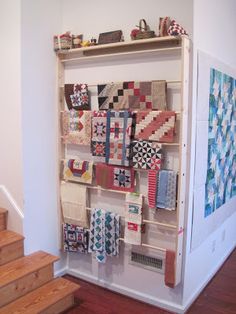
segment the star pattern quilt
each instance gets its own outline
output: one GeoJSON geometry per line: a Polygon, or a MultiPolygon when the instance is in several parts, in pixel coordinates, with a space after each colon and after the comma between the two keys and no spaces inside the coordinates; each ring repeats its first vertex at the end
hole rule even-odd
{"type": "Polygon", "coordinates": [[[77,110],[90,110],[89,98],[88,93],[88,88],[87,84],[65,84],[64,88],[65,94],[65,98],[67,106],[70,111],[72,109],[77,110]]]}
{"type": "Polygon", "coordinates": [[[79,110],[81,111],[76,111],[73,109],[69,111],[63,111],[62,116],[62,127],[63,139],[66,144],[88,145],[90,145],[91,141],[91,111],[87,111],[79,110]]]}
{"type": "Polygon", "coordinates": [[[131,111],[123,111],[93,111],[92,128],[92,153],[95,161],[104,162],[115,165],[129,166],[131,162],[130,157],[130,152],[131,140],[133,125],[133,117],[131,111]]]}

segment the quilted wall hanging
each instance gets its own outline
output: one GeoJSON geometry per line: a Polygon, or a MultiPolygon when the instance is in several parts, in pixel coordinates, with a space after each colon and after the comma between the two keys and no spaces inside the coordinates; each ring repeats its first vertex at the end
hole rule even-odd
{"type": "Polygon", "coordinates": [[[63,139],[66,144],[88,145],[90,145],[91,141],[91,111],[85,111],[81,110],[79,111],[75,111],[74,109],[69,111],[64,111],[62,114],[62,125],[63,139]]]}
{"type": "Polygon", "coordinates": [[[177,174],[175,171],[171,170],[162,170],[158,172],[158,181],[157,186],[158,184],[157,195],[157,199],[156,206],[157,208],[161,208],[169,210],[175,210],[176,208],[176,201],[177,181],[177,174]]]}
{"type": "Polygon", "coordinates": [[[89,253],[95,252],[96,260],[101,263],[105,263],[107,256],[119,256],[119,249],[120,227],[120,215],[101,209],[92,209],[91,214],[90,230],[89,249],[89,253]]]}
{"type": "Polygon", "coordinates": [[[205,188],[205,217],[209,215],[224,204],[231,198],[236,195],[236,129],[236,80],[229,76],[215,69],[211,68],[210,73],[210,84],[209,107],[208,142],[208,159],[207,174],[205,188]]]}
{"type": "Polygon", "coordinates": [[[133,167],[136,168],[144,169],[148,170],[152,169],[153,170],[159,170],[161,166],[162,158],[162,147],[160,144],[147,141],[138,141],[136,140],[132,142],[132,157],[133,167]]]}
{"type": "Polygon", "coordinates": [[[89,234],[89,230],[85,228],[77,226],[78,225],[69,224],[65,223],[64,225],[63,223],[63,235],[64,243],[63,248],[64,246],[64,251],[69,252],[87,253],[88,251],[89,234]]]}
{"type": "Polygon", "coordinates": [[[136,120],[135,139],[159,141],[160,142],[174,142],[175,126],[176,116],[175,112],[171,111],[152,111],[148,110],[146,111],[137,111],[136,116],[136,120]]]}
{"type": "Polygon", "coordinates": [[[86,161],[82,161],[75,159],[67,159],[64,161],[64,165],[63,176],[65,180],[75,181],[78,182],[90,184],[92,183],[93,173],[93,162],[86,161]]]}
{"type": "Polygon", "coordinates": [[[65,223],[73,224],[78,225],[78,226],[87,228],[89,226],[87,212],[87,188],[85,185],[68,182],[61,182],[61,203],[64,220],[65,223]]]}
{"type": "Polygon", "coordinates": [[[64,88],[65,94],[65,98],[67,106],[70,111],[72,109],[77,110],[90,110],[89,98],[88,93],[88,88],[87,84],[65,84],[64,88]]]}
{"type": "Polygon", "coordinates": [[[112,166],[100,163],[96,165],[96,184],[104,188],[123,191],[130,192],[134,192],[134,169],[132,168],[124,167],[112,166]]]}
{"type": "Polygon", "coordinates": [[[105,162],[109,164],[128,166],[130,165],[130,149],[132,132],[133,120],[132,113],[128,111],[93,111],[92,128],[92,154],[95,158],[96,161],[105,162]]]}
{"type": "Polygon", "coordinates": [[[166,110],[166,92],[167,88],[166,81],[147,81],[139,82],[129,81],[131,82],[112,83],[106,84],[102,84],[97,86],[98,92],[98,102],[100,110],[114,109],[118,110],[123,109],[147,109],[162,110],[166,110]]]}

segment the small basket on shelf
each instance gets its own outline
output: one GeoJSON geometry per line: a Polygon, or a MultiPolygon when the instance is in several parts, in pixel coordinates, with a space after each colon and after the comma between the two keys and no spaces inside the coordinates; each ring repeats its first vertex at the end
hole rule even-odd
{"type": "Polygon", "coordinates": [[[62,50],[67,50],[72,48],[72,37],[69,32],[66,32],[66,33],[59,36],[54,36],[54,49],[55,51],[62,50]]]}
{"type": "Polygon", "coordinates": [[[137,26],[138,28],[131,31],[131,35],[130,35],[132,40],[145,39],[156,37],[155,32],[149,29],[151,28],[147,25],[147,24],[145,19],[141,19],[139,22],[139,26],[137,26]]]}

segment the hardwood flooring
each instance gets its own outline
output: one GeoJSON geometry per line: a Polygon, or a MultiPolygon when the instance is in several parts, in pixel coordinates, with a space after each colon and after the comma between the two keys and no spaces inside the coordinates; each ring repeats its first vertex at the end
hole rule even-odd
{"type": "MultiPolygon", "coordinates": [[[[71,276],[67,275],[64,277],[80,285],[81,287],[76,294],[77,304],[74,308],[66,312],[69,314],[147,314],[168,314],[169,312],[141,302],[97,286],[71,276]]],[[[188,311],[187,314],[236,314],[236,249],[234,251],[216,275],[211,281],[188,311]]]]}

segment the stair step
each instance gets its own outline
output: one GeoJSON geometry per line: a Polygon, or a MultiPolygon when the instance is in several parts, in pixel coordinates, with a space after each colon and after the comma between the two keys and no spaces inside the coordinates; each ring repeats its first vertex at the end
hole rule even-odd
{"type": "Polygon", "coordinates": [[[24,238],[23,236],[18,234],[12,231],[4,230],[0,232],[0,266],[14,260],[24,256],[24,243],[23,245],[24,238]]]}
{"type": "Polygon", "coordinates": [[[36,313],[45,314],[51,314],[60,313],[64,311],[74,305],[74,298],[73,294],[79,287],[78,285],[65,279],[61,278],[57,278],[49,282],[43,286],[33,291],[0,309],[0,314],[15,314],[13,313],[22,314],[38,314],[36,313]]]}
{"type": "Polygon", "coordinates": [[[6,229],[7,221],[7,210],[2,208],[0,208],[0,231],[4,230],[6,229]]]}
{"type": "Polygon", "coordinates": [[[49,254],[42,251],[37,252],[32,254],[18,259],[1,266],[0,267],[0,307],[5,305],[35,289],[41,286],[53,278],[53,263],[59,259],[58,257],[49,254]]]}

